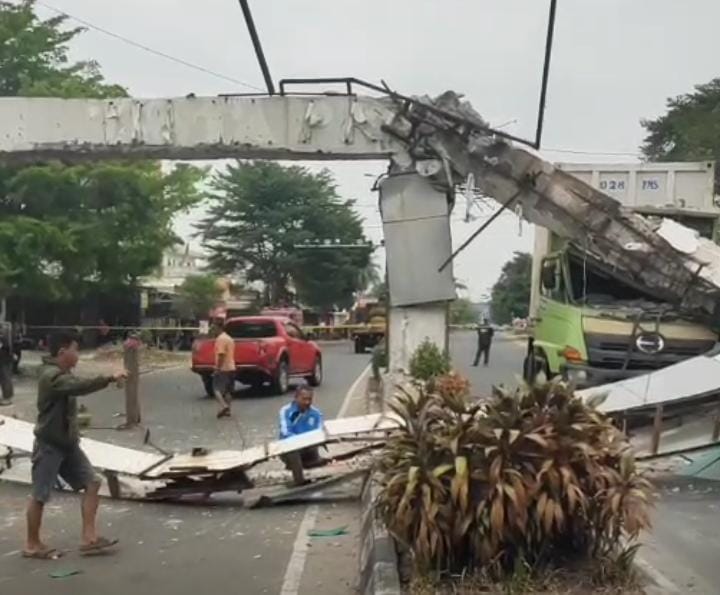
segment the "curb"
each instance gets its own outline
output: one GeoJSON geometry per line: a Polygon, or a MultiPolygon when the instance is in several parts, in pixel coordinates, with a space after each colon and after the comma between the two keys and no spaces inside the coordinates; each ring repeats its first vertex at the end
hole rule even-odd
{"type": "Polygon", "coordinates": [[[646,560],[640,556],[636,556],[635,561],[636,570],[650,583],[644,587],[645,591],[648,595],[682,595],[683,591],[656,568],[646,560]]]}
{"type": "Polygon", "coordinates": [[[370,475],[364,486],[361,498],[361,507],[362,513],[360,537],[360,572],[359,591],[360,595],[401,595],[401,590],[397,555],[394,541],[376,515],[374,505],[379,490],[379,486],[370,475]]]}

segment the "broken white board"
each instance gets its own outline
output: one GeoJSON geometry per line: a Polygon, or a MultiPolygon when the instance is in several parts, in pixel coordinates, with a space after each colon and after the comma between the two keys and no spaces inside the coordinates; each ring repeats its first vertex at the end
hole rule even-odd
{"type": "MultiPolygon", "coordinates": [[[[98,469],[129,475],[138,475],[144,470],[160,462],[164,457],[158,454],[118,446],[86,438],[81,438],[81,445],[93,466],[98,469]]],[[[0,416],[0,444],[19,451],[32,452],[34,437],[34,424],[5,416],[0,416]]]]}
{"type": "Polygon", "coordinates": [[[399,421],[397,417],[379,414],[373,414],[325,421],[322,428],[284,439],[241,450],[210,451],[202,455],[178,454],[147,470],[142,477],[156,478],[203,472],[218,473],[236,469],[244,469],[271,458],[308,448],[321,446],[329,442],[349,436],[375,434],[398,428],[399,421]]]}
{"type": "Polygon", "coordinates": [[[607,394],[606,400],[598,407],[602,411],[609,413],[656,406],[661,403],[668,404],[691,398],[720,393],[720,355],[716,356],[698,356],[670,366],[645,374],[613,383],[578,391],[580,397],[589,398],[594,395],[607,394]]]}
{"type": "Polygon", "coordinates": [[[399,417],[392,413],[387,414],[373,414],[329,420],[324,423],[325,430],[329,437],[336,438],[374,432],[385,432],[397,429],[401,423],[399,417]]]}

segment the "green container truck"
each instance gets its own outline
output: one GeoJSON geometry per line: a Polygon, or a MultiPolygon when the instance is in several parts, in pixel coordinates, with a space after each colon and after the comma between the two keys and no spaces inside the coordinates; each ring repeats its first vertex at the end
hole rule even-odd
{"type": "MultiPolygon", "coordinates": [[[[715,347],[718,336],[715,330],[693,320],[673,306],[656,299],[646,288],[630,279],[621,279],[604,263],[591,258],[578,241],[569,241],[537,227],[533,265],[531,310],[534,326],[524,367],[526,377],[542,371],[549,377],[560,375],[583,387],[608,383],[651,371],[709,351],[715,347]]],[[[704,238],[717,238],[719,214],[713,194],[714,165],[709,162],[623,165],[598,165],[568,164],[560,166],[616,198],[625,206],[645,216],[670,218],[696,230],[704,238]]]]}

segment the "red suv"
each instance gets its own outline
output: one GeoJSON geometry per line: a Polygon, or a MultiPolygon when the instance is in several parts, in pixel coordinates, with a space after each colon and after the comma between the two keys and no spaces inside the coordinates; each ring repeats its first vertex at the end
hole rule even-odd
{"type": "MultiPolygon", "coordinates": [[[[304,377],[313,386],[319,386],[322,381],[322,355],[317,343],[307,339],[300,328],[291,319],[264,316],[231,318],[226,323],[226,331],[235,340],[235,364],[237,380],[258,390],[268,381],[276,394],[283,394],[288,390],[289,382],[292,377],[304,377]]],[[[196,339],[193,345],[192,370],[200,375],[207,394],[212,395],[212,377],[214,370],[214,339],[196,339]]]]}

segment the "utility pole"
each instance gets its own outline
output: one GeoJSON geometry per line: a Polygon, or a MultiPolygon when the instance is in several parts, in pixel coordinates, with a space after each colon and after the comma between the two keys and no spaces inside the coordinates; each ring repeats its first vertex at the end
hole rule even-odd
{"type": "Polygon", "coordinates": [[[141,421],[141,415],[139,399],[139,353],[141,345],[141,341],[135,335],[131,335],[123,342],[123,356],[125,368],[128,374],[125,384],[125,423],[122,427],[126,429],[132,428],[138,425],[141,421]]]}

